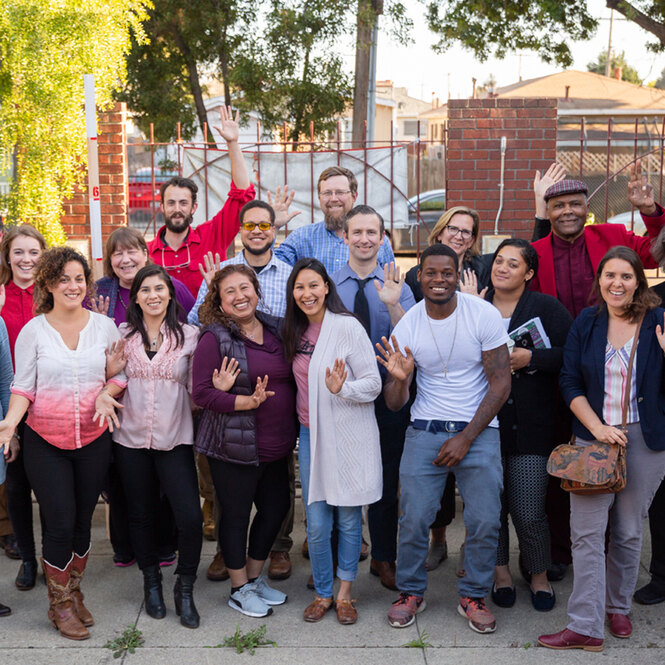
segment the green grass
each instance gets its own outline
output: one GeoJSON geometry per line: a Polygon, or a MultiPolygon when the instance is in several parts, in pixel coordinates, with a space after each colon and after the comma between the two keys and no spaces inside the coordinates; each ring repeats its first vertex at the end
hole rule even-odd
{"type": "Polygon", "coordinates": [[[256,648],[270,646],[272,647],[277,646],[276,642],[265,638],[266,630],[265,624],[258,628],[242,634],[238,624],[234,634],[225,638],[222,643],[208,648],[215,648],[230,647],[235,648],[236,653],[240,654],[247,650],[253,655],[256,648]]]}
{"type": "Polygon", "coordinates": [[[410,648],[421,648],[432,647],[433,645],[428,641],[429,637],[427,633],[423,631],[420,636],[402,645],[403,647],[410,648]]]}
{"type": "Polygon", "coordinates": [[[134,626],[129,626],[119,637],[107,642],[104,647],[113,650],[113,658],[121,658],[126,652],[133,654],[136,648],[142,647],[144,643],[144,639],[141,631],[134,626]]]}

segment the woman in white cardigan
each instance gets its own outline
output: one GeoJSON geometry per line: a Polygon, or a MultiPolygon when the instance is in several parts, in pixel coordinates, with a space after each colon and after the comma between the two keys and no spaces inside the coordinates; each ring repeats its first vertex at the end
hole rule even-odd
{"type": "Polygon", "coordinates": [[[310,622],[320,621],[333,602],[333,562],[331,539],[333,525],[338,534],[337,573],[340,584],[335,604],[339,623],[354,624],[358,616],[351,599],[351,585],[356,576],[361,544],[361,506],[378,501],[382,493],[382,472],[378,429],[374,413],[374,401],[382,387],[373,348],[361,323],[345,309],[323,265],[315,259],[302,259],[295,264],[287,284],[287,306],[283,334],[287,359],[292,360],[297,386],[297,410],[300,423],[299,461],[303,498],[306,508],[308,545],[316,594],[313,602],[305,609],[304,618],[310,622]]]}

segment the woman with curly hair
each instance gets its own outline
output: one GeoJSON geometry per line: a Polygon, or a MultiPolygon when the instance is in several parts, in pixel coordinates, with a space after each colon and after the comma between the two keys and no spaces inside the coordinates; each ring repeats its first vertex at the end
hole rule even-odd
{"type": "Polygon", "coordinates": [[[85,257],[70,247],[58,247],[45,252],[37,264],[34,295],[36,316],[23,327],[15,343],[16,371],[8,410],[0,426],[0,448],[7,446],[23,416],[27,412],[23,450],[26,471],[44,517],[43,562],[49,597],[49,618],[63,637],[79,640],[89,638],[87,627],[95,622],[84,604],[80,586],[90,550],[91,520],[109,463],[111,447],[110,431],[118,422],[114,408],[120,406],[114,399],[125,387],[124,373],[120,373],[106,381],[106,350],[121,337],[111,319],[82,308],[82,304],[92,286],[91,272],[85,257]]]}
{"type": "Polygon", "coordinates": [[[207,456],[214,485],[221,507],[220,542],[231,580],[230,607],[248,616],[263,617],[272,613],[271,607],[286,602],[286,594],[268,586],[262,573],[264,564],[290,505],[288,461],[296,441],[296,390],[290,362],[286,359],[280,329],[282,320],[257,310],[261,290],[255,272],[243,264],[230,264],[216,272],[198,316],[203,327],[194,357],[193,380],[193,401],[203,409],[196,437],[195,450],[207,456]],[[249,530],[249,543],[247,547],[247,533],[253,503],[257,511],[249,530]]]}

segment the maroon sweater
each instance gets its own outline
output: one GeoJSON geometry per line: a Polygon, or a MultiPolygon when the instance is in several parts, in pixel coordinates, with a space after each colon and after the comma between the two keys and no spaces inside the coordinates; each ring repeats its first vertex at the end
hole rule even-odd
{"type": "MultiPolygon", "coordinates": [[[[259,462],[268,462],[282,458],[289,454],[294,447],[297,433],[297,423],[295,403],[296,395],[296,388],[290,363],[285,359],[283,345],[264,325],[264,342],[262,346],[250,340],[245,340],[246,353],[250,377],[253,385],[258,377],[269,376],[267,390],[276,392],[274,396],[270,397],[256,409],[256,439],[259,457],[259,462]]],[[[213,369],[221,367],[222,361],[218,341],[212,333],[206,331],[200,339],[195,354],[193,366],[193,392],[197,406],[221,413],[230,413],[234,411],[236,395],[216,389],[212,382],[213,369]]]]}

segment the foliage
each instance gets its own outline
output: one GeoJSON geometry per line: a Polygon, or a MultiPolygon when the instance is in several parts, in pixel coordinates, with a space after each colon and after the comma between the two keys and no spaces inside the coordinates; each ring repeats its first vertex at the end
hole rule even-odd
{"type": "MultiPolygon", "coordinates": [[[[622,67],[622,80],[639,85],[642,85],[643,82],[636,69],[627,64],[624,51],[618,54],[613,53],[610,62],[610,76],[613,76],[614,67],[622,67]]],[[[607,51],[602,51],[598,56],[597,60],[586,65],[588,71],[603,75],[605,74],[607,59],[607,51]]]]}
{"type": "Polygon", "coordinates": [[[113,658],[121,658],[126,652],[133,654],[136,648],[144,646],[144,639],[141,631],[134,626],[129,626],[119,637],[107,642],[104,647],[113,651],[113,658]]]}
{"type": "Polygon", "coordinates": [[[660,89],[665,89],[665,69],[663,69],[660,74],[659,78],[653,82],[652,87],[654,87],[660,89]]]}
{"type": "Polygon", "coordinates": [[[402,645],[402,647],[411,648],[425,648],[434,646],[429,642],[429,635],[424,630],[418,637],[402,645]]]}
{"type": "MultiPolygon", "coordinates": [[[[529,50],[536,52],[546,62],[568,67],[573,63],[569,44],[575,41],[589,39],[597,29],[598,21],[589,13],[586,0],[507,0],[501,3],[490,0],[422,0],[427,6],[427,17],[430,28],[441,38],[434,48],[443,53],[453,42],[458,42],[473,52],[477,58],[484,61],[491,56],[502,58],[510,51],[529,50]]],[[[659,52],[665,49],[665,0],[606,0],[605,4],[655,36],[658,41],[648,46],[659,52]]]]}
{"type": "Polygon", "coordinates": [[[65,238],[60,222],[63,199],[69,196],[85,174],[82,168],[86,161],[86,140],[83,107],[83,74],[94,73],[98,107],[107,107],[111,100],[111,92],[125,76],[125,56],[130,47],[129,28],[141,39],[141,26],[148,0],[4,0],[0,5],[0,172],[13,165],[14,175],[7,203],[9,222],[33,222],[51,243],[62,243],[65,238]]]}
{"type": "Polygon", "coordinates": [[[236,649],[236,653],[240,654],[247,650],[253,655],[256,648],[267,646],[277,646],[277,643],[271,640],[265,639],[266,629],[266,625],[264,624],[258,628],[243,634],[240,630],[239,625],[237,625],[235,633],[231,636],[226,637],[222,643],[208,648],[213,648],[232,647],[236,649]]]}

